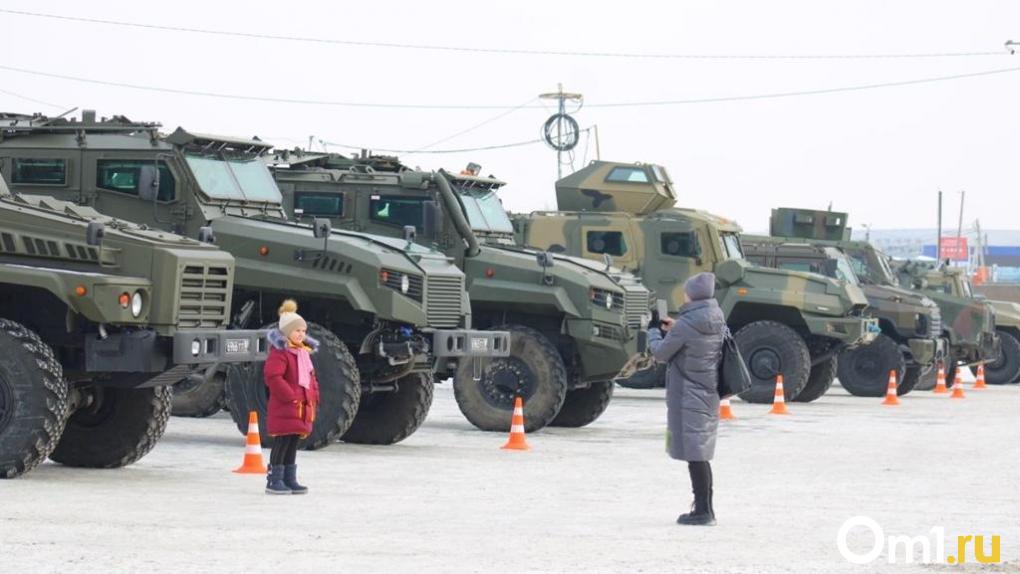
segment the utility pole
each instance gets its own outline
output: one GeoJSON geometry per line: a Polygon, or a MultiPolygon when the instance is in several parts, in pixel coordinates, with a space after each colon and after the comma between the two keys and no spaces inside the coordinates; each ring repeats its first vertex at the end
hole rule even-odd
{"type": "Polygon", "coordinates": [[[941,261],[942,227],[942,192],[940,189],[938,193],[937,228],[937,238],[935,259],[938,263],[938,266],[941,267],[941,261]]]}
{"type": "MultiPolygon", "coordinates": [[[[957,238],[957,245],[960,245],[962,238],[962,225],[964,208],[965,192],[964,190],[960,190],[961,199],[960,203],[960,207],[957,238]]],[[[969,264],[969,252],[968,255],[968,266],[969,264]]]]}
{"type": "Polygon", "coordinates": [[[557,167],[558,179],[562,179],[562,155],[571,150],[577,145],[580,137],[578,124],[571,116],[566,113],[566,101],[581,103],[583,99],[583,95],[579,93],[572,93],[564,92],[560,82],[557,92],[540,94],[539,99],[558,100],[558,112],[549,118],[544,125],[545,142],[557,152],[557,167]]]}

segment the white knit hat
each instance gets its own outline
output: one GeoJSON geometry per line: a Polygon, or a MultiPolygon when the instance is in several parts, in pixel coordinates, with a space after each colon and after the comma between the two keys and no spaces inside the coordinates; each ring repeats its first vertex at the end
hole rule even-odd
{"type": "Polygon", "coordinates": [[[305,321],[301,316],[297,314],[297,304],[293,299],[288,299],[283,302],[278,311],[279,315],[278,327],[285,337],[289,337],[292,332],[296,329],[303,329],[307,330],[307,325],[305,321]]]}

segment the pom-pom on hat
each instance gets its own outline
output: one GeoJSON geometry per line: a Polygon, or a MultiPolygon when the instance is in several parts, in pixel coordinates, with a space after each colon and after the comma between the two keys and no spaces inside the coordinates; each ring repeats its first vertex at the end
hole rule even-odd
{"type": "Polygon", "coordinates": [[[307,325],[304,319],[296,312],[298,307],[296,302],[292,299],[288,299],[283,302],[278,311],[279,315],[279,329],[285,337],[289,338],[291,333],[296,329],[303,329],[307,330],[307,325]]]}

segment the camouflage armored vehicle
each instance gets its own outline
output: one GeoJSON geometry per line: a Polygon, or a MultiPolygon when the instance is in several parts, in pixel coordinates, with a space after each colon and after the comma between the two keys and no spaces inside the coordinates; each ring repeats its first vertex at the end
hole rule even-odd
{"type": "Polygon", "coordinates": [[[1020,379],[1020,345],[1017,341],[1017,333],[1020,326],[1020,316],[1012,303],[989,301],[974,295],[971,285],[961,269],[944,266],[936,267],[935,263],[922,261],[906,261],[895,265],[901,284],[918,288],[938,300],[957,301],[964,306],[956,317],[960,324],[979,323],[983,326],[990,324],[994,327],[994,338],[985,330],[977,348],[967,346],[968,352],[957,359],[969,365],[984,362],[986,381],[991,384],[1010,384],[1020,379]],[[991,315],[994,320],[988,320],[981,310],[991,315]]]}
{"type": "MultiPolygon", "coordinates": [[[[868,242],[851,240],[847,214],[843,213],[806,210],[787,208],[773,210],[771,233],[812,240],[812,244],[838,246],[848,255],[856,273],[865,283],[882,286],[893,286],[916,290],[921,286],[927,286],[927,270],[917,265],[908,266],[897,273],[890,266],[887,256],[868,242]]],[[[998,338],[995,333],[994,313],[989,306],[971,298],[952,295],[944,289],[924,289],[923,293],[937,304],[941,313],[942,336],[947,342],[947,371],[951,377],[958,361],[970,364],[993,359],[998,353],[998,338]]],[[[921,372],[921,377],[915,388],[919,390],[929,390],[935,386],[936,368],[921,372]]]]}
{"type": "Polygon", "coordinates": [[[507,430],[515,394],[524,397],[526,428],[535,429],[548,425],[582,427],[600,416],[611,400],[614,376],[642,343],[649,314],[649,291],[628,275],[617,277],[606,264],[521,248],[514,244],[512,226],[496,193],[505,183],[490,177],[423,172],[406,168],[394,157],[345,157],[338,155],[294,152],[273,157],[273,171],[289,209],[304,216],[330,217],[335,226],[401,236],[406,226],[422,244],[433,245],[454,258],[467,277],[474,321],[479,327],[505,329],[513,333],[511,355],[505,360],[490,361],[477,379],[465,367],[454,380],[455,399],[468,420],[483,430],[507,430]]]}
{"type": "Polygon", "coordinates": [[[815,274],[773,269],[753,265],[744,258],[740,237],[741,228],[733,222],[701,211],[677,208],[673,186],[665,169],[657,165],[596,161],[556,183],[559,212],[538,212],[514,218],[519,243],[597,260],[610,255],[622,267],[643,278],[646,284],[668,303],[669,312],[677,311],[683,300],[682,282],[702,270],[716,273],[718,299],[750,370],[753,387],[741,397],[752,402],[770,402],[773,397],[776,375],[783,374],[787,399],[810,402],[824,394],[834,380],[837,354],[846,347],[870,342],[876,336],[877,322],[864,316],[867,300],[858,287],[815,274]]]}
{"type": "Polygon", "coordinates": [[[868,299],[868,313],[878,319],[882,333],[871,344],[845,349],[837,359],[837,375],[841,385],[855,396],[882,397],[886,392],[889,372],[896,371],[898,395],[906,394],[915,387],[922,372],[927,371],[945,351],[945,343],[941,336],[941,315],[937,306],[930,298],[903,288],[877,285],[858,278],[846,254],[837,247],[811,244],[810,240],[743,235],[742,240],[745,256],[754,263],[770,267],[823,274],[861,287],[868,299]]]}
{"type": "MultiPolygon", "coordinates": [[[[30,470],[46,458],[74,467],[113,468],[133,463],[151,450],[163,434],[171,410],[169,385],[212,363],[261,360],[266,355],[261,332],[226,330],[234,280],[234,258],[208,244],[104,217],[92,209],[49,198],[13,196],[0,178],[0,357],[0,478],[12,478],[30,470]]],[[[19,177],[42,177],[50,168],[22,165],[19,177]]]]}
{"type": "MultiPolygon", "coordinates": [[[[505,332],[470,330],[470,305],[464,290],[464,274],[442,254],[406,241],[331,228],[327,220],[316,220],[312,226],[288,221],[283,211],[280,193],[260,156],[271,148],[267,143],[195,134],[180,129],[165,137],[154,124],[132,122],[122,117],[96,120],[94,112],[84,112],[80,121],[38,116],[4,116],[0,122],[0,166],[11,187],[25,194],[51,194],[118,218],[211,241],[236,257],[237,271],[230,311],[233,326],[266,326],[274,322],[282,299],[293,296],[310,322],[308,333],[322,343],[314,360],[323,395],[314,429],[304,443],[307,448],[323,447],[339,437],[351,443],[390,444],[409,436],[421,424],[431,403],[433,372],[451,372],[470,357],[506,355],[510,336],[505,332]]],[[[247,431],[247,413],[252,409],[264,414],[266,397],[260,362],[226,370],[228,407],[241,433],[247,431]]]]}

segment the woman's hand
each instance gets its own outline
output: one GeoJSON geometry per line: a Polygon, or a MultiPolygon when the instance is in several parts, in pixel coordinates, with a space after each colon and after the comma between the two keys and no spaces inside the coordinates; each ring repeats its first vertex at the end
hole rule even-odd
{"type": "Polygon", "coordinates": [[[667,316],[660,319],[660,329],[664,331],[669,331],[674,325],[676,321],[672,318],[667,316]]]}

